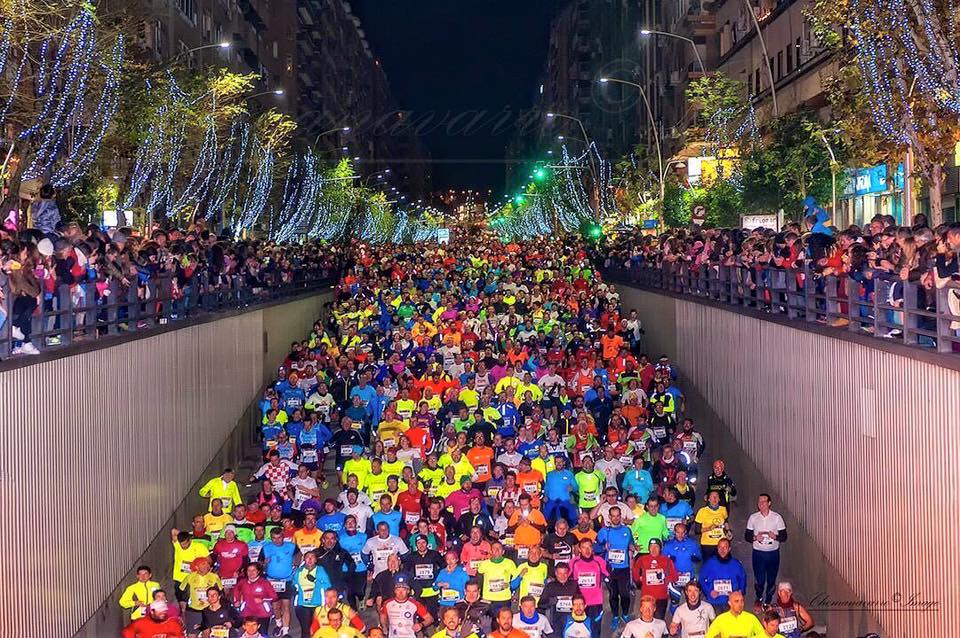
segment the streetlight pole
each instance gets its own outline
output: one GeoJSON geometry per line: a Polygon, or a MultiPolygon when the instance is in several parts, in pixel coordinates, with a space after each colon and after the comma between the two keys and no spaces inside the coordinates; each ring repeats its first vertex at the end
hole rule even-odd
{"type": "Polygon", "coordinates": [[[327,131],[321,132],[316,138],[314,145],[316,146],[319,142],[320,138],[337,132],[341,132],[346,133],[350,131],[352,127],[338,127],[327,131]]]}
{"type": "Polygon", "coordinates": [[[780,117],[780,112],[777,99],[775,84],[772,67],[766,44],[759,21],[756,16],[751,0],[743,0],[749,14],[754,24],[761,47],[767,72],[768,78],[770,83],[771,95],[774,112],[775,117],[780,117]]]}
{"type": "Polygon", "coordinates": [[[827,149],[831,158],[832,193],[832,213],[835,224],[837,217],[837,204],[836,181],[836,177],[838,165],[834,152],[825,135],[821,131],[820,137],[827,149]]]}
{"type": "Polygon", "coordinates": [[[704,77],[705,77],[707,73],[702,58],[695,42],[693,39],[673,33],[657,30],[641,29],[640,34],[643,35],[659,35],[684,41],[690,44],[694,53],[698,64],[704,77]]]}
{"type": "Polygon", "coordinates": [[[653,112],[647,95],[644,89],[640,84],[615,78],[610,78],[604,77],[599,80],[601,84],[612,83],[618,83],[634,87],[638,89],[642,98],[650,122],[650,126],[652,130],[658,161],[660,196],[660,209],[659,230],[663,232],[665,203],[665,187],[666,167],[664,166],[662,150],[653,112]]]}

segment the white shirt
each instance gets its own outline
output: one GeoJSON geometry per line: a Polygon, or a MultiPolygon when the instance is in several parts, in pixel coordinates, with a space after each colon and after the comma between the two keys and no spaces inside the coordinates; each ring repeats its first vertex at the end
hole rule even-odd
{"type": "Polygon", "coordinates": [[[291,479],[290,483],[296,490],[293,508],[299,510],[303,503],[310,498],[310,495],[300,489],[301,487],[311,490],[318,490],[318,485],[316,481],[313,477],[309,476],[302,478],[298,475],[291,479]]]}
{"type": "Polygon", "coordinates": [[[513,628],[520,630],[527,634],[531,638],[540,638],[546,634],[551,634],[554,630],[544,614],[538,613],[535,614],[536,619],[534,623],[529,623],[523,620],[520,613],[516,613],[513,617],[513,628]]]}
{"type": "Polygon", "coordinates": [[[602,458],[595,463],[595,469],[599,470],[606,476],[606,487],[617,487],[617,478],[621,475],[625,473],[626,469],[619,459],[615,458],[609,461],[604,458],[602,458]]]}
{"type": "Polygon", "coordinates": [[[715,611],[711,605],[702,600],[696,608],[691,609],[685,601],[672,615],[671,623],[675,623],[681,625],[680,638],[703,638],[711,623],[716,616],[715,611]]]}
{"type": "Polygon", "coordinates": [[[517,468],[521,459],[523,458],[521,454],[515,451],[512,453],[503,452],[497,457],[496,461],[503,464],[508,468],[517,468]]]}
{"type": "Polygon", "coordinates": [[[639,617],[626,624],[620,638],[663,638],[668,635],[666,624],[662,620],[655,618],[648,622],[639,617]]]}
{"type": "Polygon", "coordinates": [[[353,507],[347,506],[343,507],[341,511],[348,516],[353,515],[357,521],[357,530],[363,532],[366,528],[367,520],[371,518],[373,514],[373,510],[367,505],[363,504],[359,502],[353,507]]]}
{"type": "Polygon", "coordinates": [[[758,511],[752,514],[748,519],[746,529],[752,531],[754,536],[753,548],[758,551],[775,551],[779,549],[780,543],[776,539],[778,532],[786,529],[785,524],[781,516],[771,509],[765,517],[758,511]],[[769,534],[769,537],[760,537],[764,533],[769,534]]]}
{"type": "Polygon", "coordinates": [[[399,557],[408,552],[409,550],[407,546],[399,537],[391,535],[385,539],[381,538],[377,535],[367,540],[362,550],[362,554],[368,555],[372,555],[372,564],[374,576],[387,569],[387,562],[388,558],[391,554],[395,554],[399,557]]]}
{"type": "MultiPolygon", "coordinates": [[[[357,505],[363,505],[370,506],[371,504],[369,497],[364,491],[358,491],[357,498],[357,505]]],[[[338,496],[338,502],[342,508],[349,508],[349,503],[347,490],[342,490],[338,496]]]]}
{"type": "Polygon", "coordinates": [[[623,521],[627,524],[633,521],[636,517],[632,510],[623,502],[619,501],[612,505],[605,500],[599,505],[598,515],[603,518],[605,523],[609,521],[610,511],[613,507],[619,507],[623,521]]]}

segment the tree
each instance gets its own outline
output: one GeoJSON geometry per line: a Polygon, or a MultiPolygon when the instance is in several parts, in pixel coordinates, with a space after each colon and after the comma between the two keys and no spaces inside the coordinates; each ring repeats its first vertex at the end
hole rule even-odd
{"type": "MultiPolygon", "coordinates": [[[[942,223],[943,168],[960,137],[960,55],[957,44],[960,33],[960,22],[952,0],[830,0],[818,0],[823,11],[819,31],[849,29],[852,60],[848,57],[846,63],[857,66],[858,76],[847,78],[855,91],[862,82],[863,103],[850,105],[853,114],[867,107],[881,139],[886,140],[892,154],[900,154],[908,148],[912,150],[918,166],[929,188],[931,220],[934,225],[942,223]]],[[[880,149],[868,134],[858,140],[851,140],[851,148],[880,149]]]]}
{"type": "Polygon", "coordinates": [[[688,143],[703,141],[710,149],[710,154],[715,155],[726,149],[733,148],[743,152],[757,140],[757,125],[753,108],[744,82],[732,79],[720,72],[699,78],[690,83],[686,91],[686,98],[698,111],[697,121],[698,126],[687,130],[688,143]]]}
{"type": "Polygon", "coordinates": [[[765,144],[756,146],[742,159],[741,166],[744,206],[751,211],[775,211],[781,208],[794,217],[800,214],[802,201],[808,194],[821,201],[830,198],[832,179],[830,154],[824,142],[818,135],[819,121],[810,114],[798,113],[784,116],[772,122],[769,139],[765,144]]]}

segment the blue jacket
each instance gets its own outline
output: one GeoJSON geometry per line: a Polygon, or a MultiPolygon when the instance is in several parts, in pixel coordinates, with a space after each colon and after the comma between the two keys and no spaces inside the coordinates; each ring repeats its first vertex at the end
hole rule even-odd
{"type": "Polygon", "coordinates": [[[644,502],[654,490],[654,485],[652,477],[648,471],[644,469],[638,470],[634,469],[630,469],[624,474],[623,485],[623,489],[626,493],[636,495],[639,502],[644,502]]]}
{"type": "Polygon", "coordinates": [[[699,579],[705,599],[713,605],[726,605],[728,601],[728,595],[722,593],[715,597],[711,595],[719,581],[730,581],[731,591],[739,591],[745,594],[747,584],[746,573],[740,561],[730,555],[726,560],[721,560],[717,555],[707,560],[702,567],[699,579]]]}
{"type": "Polygon", "coordinates": [[[681,542],[674,538],[666,542],[663,548],[663,554],[669,557],[673,560],[678,573],[687,573],[693,576],[695,569],[695,562],[700,562],[702,559],[701,549],[698,542],[690,537],[685,537],[681,542]]]}
{"type": "Polygon", "coordinates": [[[629,527],[622,524],[616,527],[606,526],[599,531],[595,545],[595,551],[603,554],[611,568],[618,569],[630,568],[630,558],[629,549],[633,543],[633,535],[629,527]],[[611,559],[610,554],[611,550],[622,553],[623,558],[611,559]]]}
{"type": "Polygon", "coordinates": [[[571,492],[577,492],[577,486],[574,474],[568,469],[562,470],[555,470],[548,472],[545,478],[544,490],[544,494],[547,500],[569,501],[571,492]]]}
{"type": "Polygon", "coordinates": [[[293,605],[303,607],[321,607],[324,603],[324,591],[332,586],[331,582],[327,573],[323,567],[318,565],[315,566],[313,575],[314,581],[314,588],[309,597],[305,596],[305,591],[301,588],[300,577],[307,570],[305,565],[301,565],[295,571],[292,577],[292,583],[295,593],[293,605]]]}

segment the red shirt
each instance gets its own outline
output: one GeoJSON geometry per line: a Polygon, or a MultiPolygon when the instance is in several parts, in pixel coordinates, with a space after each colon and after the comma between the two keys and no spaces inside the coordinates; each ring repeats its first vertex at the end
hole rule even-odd
{"type": "Polygon", "coordinates": [[[403,516],[403,521],[407,526],[410,531],[416,526],[422,512],[422,506],[423,492],[418,490],[414,493],[405,490],[399,494],[396,500],[396,504],[403,516]]]}
{"type": "Polygon", "coordinates": [[[184,638],[184,632],[179,622],[171,618],[159,623],[148,617],[143,617],[134,621],[129,625],[123,628],[122,633],[122,638],[184,638]]]}
{"type": "Polygon", "coordinates": [[[235,578],[248,554],[248,547],[246,543],[236,540],[231,543],[222,538],[214,546],[213,553],[217,555],[219,564],[218,575],[222,578],[235,578]]]}
{"type": "Polygon", "coordinates": [[[642,554],[634,561],[632,573],[635,582],[640,587],[641,596],[649,595],[658,600],[666,600],[668,596],[668,585],[676,580],[677,574],[673,561],[669,557],[662,554],[654,558],[649,554],[642,554]]]}

